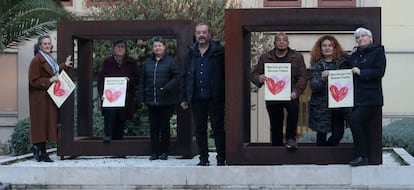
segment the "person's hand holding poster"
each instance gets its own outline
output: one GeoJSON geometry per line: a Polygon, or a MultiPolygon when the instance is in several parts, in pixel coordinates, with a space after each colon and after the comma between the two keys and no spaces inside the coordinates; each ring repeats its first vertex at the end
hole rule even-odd
{"type": "Polygon", "coordinates": [[[290,100],[291,96],[291,64],[289,63],[266,63],[264,64],[265,70],[264,68],[264,73],[267,78],[265,82],[265,100],[268,101],[277,101],[290,100]]]}
{"type": "Polygon", "coordinates": [[[103,102],[102,107],[124,107],[125,105],[126,94],[127,86],[127,80],[123,77],[105,77],[104,82],[103,98],[103,102]]]}
{"type": "Polygon", "coordinates": [[[69,76],[68,75],[63,69],[62,71],[59,75],[59,80],[55,82],[51,85],[47,91],[50,96],[55,103],[58,108],[62,107],[61,106],[73,91],[74,90],[76,86],[69,76]]]}
{"type": "Polygon", "coordinates": [[[350,69],[345,69],[343,70],[331,70],[329,71],[328,82],[328,107],[331,108],[349,107],[353,107],[354,100],[353,83],[353,77],[352,70],[350,69]]]}

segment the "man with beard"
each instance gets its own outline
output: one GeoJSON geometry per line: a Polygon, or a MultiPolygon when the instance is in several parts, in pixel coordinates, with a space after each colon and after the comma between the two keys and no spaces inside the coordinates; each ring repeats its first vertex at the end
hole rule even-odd
{"type": "Polygon", "coordinates": [[[185,59],[183,77],[180,94],[181,107],[184,109],[191,108],[193,120],[196,131],[196,137],[200,158],[199,166],[206,166],[210,165],[208,158],[208,128],[207,121],[209,116],[217,153],[217,165],[225,165],[225,141],[224,118],[225,85],[224,54],[224,47],[218,42],[212,39],[209,25],[206,23],[198,23],[195,28],[195,32],[196,42],[190,47],[185,59]]]}
{"type": "Polygon", "coordinates": [[[297,147],[296,137],[297,133],[297,128],[299,104],[299,97],[307,86],[307,72],[303,56],[302,54],[290,48],[287,33],[280,32],[275,35],[274,44],[275,48],[268,52],[261,55],[258,62],[253,71],[251,80],[256,86],[261,87],[268,77],[264,75],[264,63],[291,63],[291,92],[290,101],[266,101],[266,107],[270,119],[271,131],[271,136],[272,146],[283,146],[283,132],[284,110],[285,108],[287,113],[286,132],[285,138],[286,146],[289,150],[295,150],[297,147]]]}

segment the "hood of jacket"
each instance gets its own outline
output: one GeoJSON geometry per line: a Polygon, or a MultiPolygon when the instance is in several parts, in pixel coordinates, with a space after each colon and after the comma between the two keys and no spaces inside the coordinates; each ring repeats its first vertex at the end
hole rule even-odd
{"type": "Polygon", "coordinates": [[[356,51],[364,53],[367,53],[374,50],[375,49],[379,48],[383,48],[383,46],[382,45],[378,45],[374,43],[372,43],[368,45],[369,46],[365,48],[361,48],[357,46],[355,47],[356,51]]]}

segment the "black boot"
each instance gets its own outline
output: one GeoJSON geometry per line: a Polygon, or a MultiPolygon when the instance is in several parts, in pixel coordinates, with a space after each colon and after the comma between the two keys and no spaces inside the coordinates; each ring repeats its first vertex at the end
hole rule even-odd
{"type": "Polygon", "coordinates": [[[225,160],[226,159],[222,156],[216,156],[217,162],[217,166],[225,166],[226,165],[225,160]]]}
{"type": "Polygon", "coordinates": [[[363,166],[368,165],[368,160],[367,158],[362,156],[359,156],[357,157],[348,163],[352,166],[363,166]]]}
{"type": "Polygon", "coordinates": [[[29,150],[33,153],[33,157],[36,161],[40,162],[41,161],[40,157],[39,153],[40,155],[40,149],[38,145],[36,144],[34,144],[30,146],[29,150]]]}
{"type": "Polygon", "coordinates": [[[48,162],[53,162],[53,160],[51,159],[46,151],[46,143],[41,143],[40,148],[40,154],[39,158],[40,156],[41,161],[48,162]]]}
{"type": "Polygon", "coordinates": [[[209,166],[210,164],[208,158],[209,157],[200,157],[200,162],[196,165],[199,166],[209,166]]]}

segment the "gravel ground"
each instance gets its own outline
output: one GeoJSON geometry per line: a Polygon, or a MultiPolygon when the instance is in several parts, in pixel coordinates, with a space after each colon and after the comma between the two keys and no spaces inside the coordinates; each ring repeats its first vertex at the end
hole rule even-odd
{"type": "MultiPolygon", "coordinates": [[[[161,167],[166,166],[171,167],[196,166],[199,160],[197,155],[192,159],[180,159],[180,157],[170,156],[168,160],[158,160],[150,161],[148,156],[128,156],[125,158],[117,158],[106,156],[82,156],[75,159],[68,159],[62,160],[55,154],[51,154],[51,158],[55,161],[53,163],[37,162],[32,158],[24,160],[11,164],[12,166],[33,167],[44,167],[45,165],[55,167],[161,167]]],[[[400,166],[401,164],[397,162],[393,156],[391,152],[383,152],[383,166],[400,166]]],[[[216,166],[216,158],[215,160],[216,153],[210,153],[210,157],[209,160],[212,166],[216,166]]]]}
{"type": "MultiPolygon", "coordinates": [[[[13,166],[20,166],[25,167],[29,166],[33,167],[40,166],[65,167],[148,167],[169,166],[173,167],[192,166],[196,166],[199,160],[197,155],[192,159],[181,159],[177,156],[169,156],[169,160],[158,160],[150,161],[148,156],[128,156],[125,158],[119,158],[107,156],[81,156],[74,159],[70,159],[60,160],[60,157],[55,154],[51,154],[50,157],[55,161],[52,163],[38,162],[32,158],[30,159],[24,160],[11,164],[13,166]]],[[[209,160],[212,166],[216,165],[216,153],[210,153],[210,157],[209,160]]]]}

